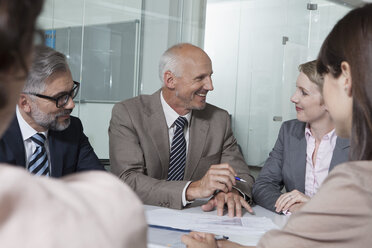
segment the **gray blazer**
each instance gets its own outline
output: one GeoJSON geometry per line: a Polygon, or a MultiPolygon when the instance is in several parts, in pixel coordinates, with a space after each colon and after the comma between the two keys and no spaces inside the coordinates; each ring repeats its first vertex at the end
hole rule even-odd
{"type": "MultiPolygon", "coordinates": [[[[306,124],[295,119],[283,123],[279,132],[278,138],[274,147],[264,165],[253,187],[252,195],[255,202],[259,205],[272,211],[276,210],[274,206],[276,201],[282,193],[281,192],[284,185],[287,192],[291,191],[295,189],[303,193],[305,192],[306,153],[307,142],[305,136],[305,130],[306,124]]],[[[348,161],[349,146],[349,140],[340,138],[338,136],[330,165],[329,172],[333,169],[335,165],[348,161]]]]}
{"type": "Polygon", "coordinates": [[[112,172],[133,188],[138,195],[145,204],[155,205],[180,209],[182,208],[182,192],[187,182],[201,179],[212,164],[229,163],[236,171],[238,175],[248,181],[248,183],[237,182],[237,187],[251,198],[251,190],[254,179],[249,173],[249,169],[238,147],[230,126],[230,118],[227,112],[212,105],[207,104],[204,110],[193,110],[190,125],[188,151],[184,177],[184,181],[166,181],[168,172],[170,147],[169,143],[168,130],[160,99],[160,90],[152,95],[142,95],[116,104],[113,109],[109,130],[110,160],[112,168],[112,172]]]}

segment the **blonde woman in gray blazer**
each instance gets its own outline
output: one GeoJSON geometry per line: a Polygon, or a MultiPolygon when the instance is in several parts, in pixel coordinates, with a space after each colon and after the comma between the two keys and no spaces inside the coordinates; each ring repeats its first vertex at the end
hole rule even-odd
{"type": "Polygon", "coordinates": [[[334,131],[334,125],[328,112],[321,94],[321,90],[323,86],[323,79],[316,71],[316,61],[310,61],[299,66],[300,73],[296,83],[296,90],[291,99],[295,106],[297,114],[297,119],[288,121],[283,123],[279,133],[278,138],[274,147],[263,167],[254,185],[252,193],[256,203],[270,210],[280,213],[295,212],[316,193],[317,189],[325,178],[330,170],[337,164],[347,161],[349,144],[347,139],[338,138],[334,131]],[[284,186],[287,193],[281,193],[284,186]]]}
{"type": "MultiPolygon", "coordinates": [[[[276,209],[275,205],[280,196],[283,195],[282,190],[285,187],[286,192],[298,192],[305,193],[306,159],[306,148],[307,144],[305,136],[305,131],[306,123],[295,119],[283,123],[280,130],[276,143],[259,175],[253,188],[253,196],[256,203],[272,211],[276,209]]],[[[329,172],[337,165],[348,160],[349,144],[349,140],[338,137],[335,146],[329,168],[329,172]]]]}

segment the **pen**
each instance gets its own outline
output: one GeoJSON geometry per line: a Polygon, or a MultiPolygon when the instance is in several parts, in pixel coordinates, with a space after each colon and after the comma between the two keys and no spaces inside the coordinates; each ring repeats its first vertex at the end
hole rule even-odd
{"type": "Polygon", "coordinates": [[[227,240],[230,238],[228,236],[222,235],[216,235],[214,236],[215,240],[219,241],[217,240],[227,240]]]}
{"type": "Polygon", "coordinates": [[[245,182],[246,184],[247,181],[239,177],[236,177],[234,178],[238,181],[245,182]]]}
{"type": "Polygon", "coordinates": [[[177,228],[166,226],[157,225],[149,224],[148,226],[152,228],[162,229],[165,230],[174,231],[188,233],[192,231],[188,229],[183,229],[177,228]]]}

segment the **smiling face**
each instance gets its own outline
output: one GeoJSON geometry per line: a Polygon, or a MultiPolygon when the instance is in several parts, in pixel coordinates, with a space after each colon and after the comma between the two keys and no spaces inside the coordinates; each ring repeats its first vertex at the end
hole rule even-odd
{"type": "Polygon", "coordinates": [[[306,122],[310,124],[328,117],[328,113],[325,106],[323,102],[322,96],[319,89],[317,85],[310,80],[303,72],[301,71],[296,83],[296,90],[292,97],[291,96],[291,100],[295,105],[297,115],[297,119],[303,122],[306,122]]]}
{"type": "Polygon", "coordinates": [[[206,105],[206,97],[209,91],[213,91],[213,86],[211,76],[213,72],[210,58],[199,48],[189,45],[182,49],[178,57],[178,71],[180,75],[176,75],[168,70],[165,74],[165,86],[163,89],[164,97],[167,102],[175,111],[181,115],[183,115],[194,109],[199,110],[204,109],[206,105]]]}
{"type": "MultiPolygon", "coordinates": [[[[23,99],[28,99],[26,106],[24,101],[22,105],[22,98],[20,106],[27,114],[28,118],[26,117],[25,119],[29,124],[33,128],[38,131],[44,131],[49,129],[54,130],[64,130],[69,126],[70,122],[70,114],[75,106],[73,101],[70,97],[66,105],[61,108],[57,108],[55,101],[34,96],[25,95],[23,99]]],[[[40,94],[52,97],[57,97],[66,92],[70,92],[74,85],[70,71],[66,72],[57,72],[47,79],[45,90],[40,94]]]]}

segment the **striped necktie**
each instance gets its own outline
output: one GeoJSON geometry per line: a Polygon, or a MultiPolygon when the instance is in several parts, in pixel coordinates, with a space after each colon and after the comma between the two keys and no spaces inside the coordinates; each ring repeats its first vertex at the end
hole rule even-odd
{"type": "Polygon", "coordinates": [[[176,130],[172,142],[170,154],[170,160],[168,172],[168,176],[167,181],[175,180],[183,180],[186,160],[186,141],[184,135],[184,128],[187,123],[187,119],[180,116],[175,120],[176,130]]]}
{"type": "Polygon", "coordinates": [[[35,143],[36,147],[36,148],[30,159],[29,165],[28,166],[28,170],[32,173],[36,175],[42,175],[49,176],[49,164],[46,150],[44,145],[46,140],[46,138],[43,134],[39,133],[34,134],[30,139],[35,143]]]}

